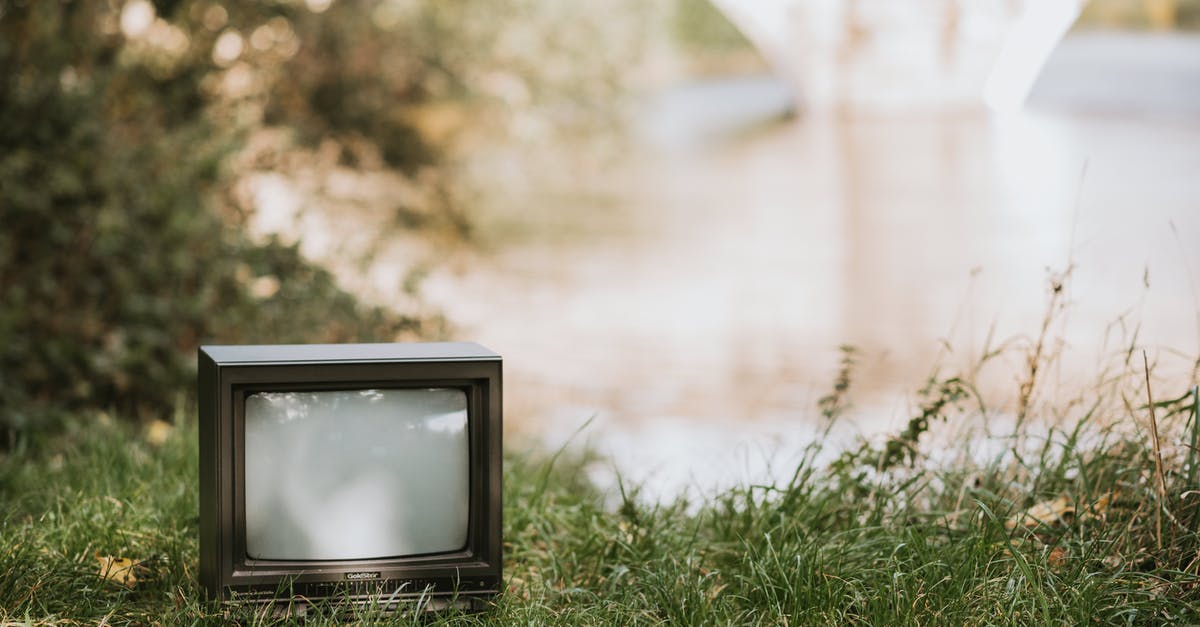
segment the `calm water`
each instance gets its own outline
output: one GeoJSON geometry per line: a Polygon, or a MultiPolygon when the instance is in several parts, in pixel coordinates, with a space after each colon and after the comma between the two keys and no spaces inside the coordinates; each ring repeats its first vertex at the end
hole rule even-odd
{"type": "Polygon", "coordinates": [[[1088,63],[1072,58],[1065,68],[1052,63],[1026,114],[1006,120],[973,115],[954,117],[799,118],[740,134],[720,135],[722,129],[784,108],[781,90],[765,78],[689,85],[668,93],[648,107],[644,142],[613,178],[618,207],[571,206],[560,197],[530,198],[530,203],[554,204],[555,221],[575,221],[570,236],[554,230],[475,259],[466,270],[434,276],[427,290],[473,335],[505,352],[512,376],[527,377],[533,395],[563,393],[576,404],[635,417],[663,414],[743,418],[795,407],[797,386],[824,385],[838,344],[859,344],[881,383],[908,383],[924,373],[942,338],[964,351],[995,322],[998,336],[1035,331],[1044,309],[1047,268],[1062,271],[1073,261],[1071,326],[1082,339],[1100,332],[1118,315],[1134,307],[1149,342],[1196,349],[1196,295],[1187,275],[1199,273],[1200,203],[1200,70],[1150,80],[1177,92],[1145,96],[1094,67],[1088,80],[1063,76],[1088,63]]]}
{"type": "MultiPolygon", "coordinates": [[[[476,340],[505,355],[506,417],[511,428],[557,444],[593,417],[583,437],[610,454],[628,476],[653,479],[651,495],[672,493],[682,485],[712,486],[787,469],[802,444],[816,436],[814,402],[830,388],[842,343],[859,347],[854,420],[835,436],[890,429],[908,417],[915,391],[938,366],[948,373],[974,363],[986,348],[1010,338],[1018,349],[1036,335],[1045,314],[1050,274],[1074,267],[1062,295],[1069,307],[1056,319],[1051,346],[1064,352],[1061,365],[1047,374],[1048,389],[1087,385],[1104,358],[1136,338],[1160,364],[1164,394],[1183,384],[1200,347],[1200,38],[1075,35],[1053,55],[1024,114],[1003,119],[984,115],[782,116],[792,105],[785,87],[765,77],[688,83],[653,97],[640,111],[636,142],[617,165],[594,170],[566,187],[497,185],[513,210],[489,219],[510,231],[486,251],[444,254],[421,290],[457,324],[460,338],[476,340]]],[[[990,367],[983,384],[1010,399],[1022,364],[1019,349],[990,367]]],[[[335,239],[337,220],[302,227],[307,243],[335,239]]],[[[399,270],[383,268],[374,281],[394,294],[399,270]]]]}
{"type": "MultiPolygon", "coordinates": [[[[430,278],[425,291],[470,336],[505,355],[507,416],[522,429],[560,440],[593,415],[592,439],[646,472],[709,486],[716,477],[763,471],[772,451],[812,437],[814,402],[831,384],[841,343],[860,347],[859,427],[871,432],[905,418],[912,394],[939,363],[948,371],[977,360],[990,333],[996,340],[1036,336],[1046,309],[1050,273],[1074,268],[1063,293],[1069,309],[1059,318],[1064,361],[1053,374],[1056,385],[1089,381],[1098,359],[1132,338],[1133,331],[1168,373],[1183,373],[1197,353],[1200,259],[1200,50],[1195,39],[1134,41],[1139,56],[1127,59],[1130,40],[1077,36],[1052,59],[1025,114],[1002,120],[985,116],[799,117],[739,132],[732,130],[786,110],[786,92],[766,78],[690,84],[666,93],[646,106],[639,149],[611,176],[611,206],[574,205],[558,196],[530,194],[529,203],[570,228],[544,230],[430,278]],[[734,460],[738,470],[708,469],[714,456],[734,460]]],[[[1016,389],[1017,353],[993,376],[996,390],[1016,389]]]]}

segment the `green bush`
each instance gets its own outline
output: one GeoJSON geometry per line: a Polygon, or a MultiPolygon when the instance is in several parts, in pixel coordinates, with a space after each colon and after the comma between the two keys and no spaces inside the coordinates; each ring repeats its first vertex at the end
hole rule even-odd
{"type": "Polygon", "coordinates": [[[338,288],[329,274],[305,261],[292,246],[252,241],[238,229],[249,209],[235,192],[232,168],[273,168],[280,164],[231,159],[262,129],[282,130],[282,150],[333,145],[342,165],[388,168],[429,189],[432,207],[394,209],[424,216],[419,225],[397,219],[397,228],[471,230],[454,161],[456,134],[467,122],[484,129],[523,128],[518,110],[538,109],[556,133],[587,127],[608,105],[637,50],[638,2],[625,0],[579,5],[540,0],[514,2],[349,0],[327,2],[232,0],[0,0],[0,435],[0,446],[16,432],[81,408],[113,409],[122,417],[160,415],[190,389],[195,347],[199,342],[262,342],[376,340],[440,334],[440,323],[362,306],[338,288]]]}
{"type": "Polygon", "coordinates": [[[295,247],[273,242],[255,243],[220,217],[215,209],[228,177],[222,163],[239,144],[239,132],[210,119],[202,80],[210,62],[202,55],[164,75],[151,65],[122,61],[122,39],[96,26],[113,17],[101,3],[0,3],[0,401],[0,426],[9,440],[19,431],[46,423],[55,413],[87,407],[110,409],[129,417],[164,416],[192,386],[196,346],[202,342],[380,341],[438,331],[430,322],[362,305],[338,287],[330,274],[302,258],[295,247]]]}

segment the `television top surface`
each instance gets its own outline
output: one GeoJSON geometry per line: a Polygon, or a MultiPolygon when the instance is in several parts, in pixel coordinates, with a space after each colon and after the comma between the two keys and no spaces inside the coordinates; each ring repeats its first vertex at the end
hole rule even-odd
{"type": "Polygon", "coordinates": [[[264,345],[207,345],[200,347],[202,351],[219,364],[301,362],[349,362],[382,361],[493,360],[501,358],[497,354],[478,344],[469,342],[421,342],[417,343],[320,344],[264,345]]]}

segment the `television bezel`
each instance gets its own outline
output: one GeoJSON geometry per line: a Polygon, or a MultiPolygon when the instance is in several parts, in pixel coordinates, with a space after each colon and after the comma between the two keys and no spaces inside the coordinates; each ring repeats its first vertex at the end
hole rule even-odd
{"type": "Polygon", "coordinates": [[[484,600],[500,592],[502,565],[502,412],[500,356],[476,343],[434,343],[201,346],[198,351],[198,382],[200,478],[200,582],[210,597],[226,600],[269,601],[295,598],[316,599],[329,597],[402,599],[423,596],[484,600]],[[267,560],[250,558],[246,553],[244,458],[244,400],[256,392],[450,388],[463,390],[467,398],[469,464],[469,507],[466,544],[460,551],[349,560],[267,560]]]}

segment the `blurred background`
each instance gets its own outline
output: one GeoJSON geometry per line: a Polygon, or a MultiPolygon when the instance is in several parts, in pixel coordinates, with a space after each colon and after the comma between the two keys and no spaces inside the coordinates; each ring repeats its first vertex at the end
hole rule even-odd
{"type": "Polygon", "coordinates": [[[94,412],[149,422],[190,400],[196,344],[458,339],[479,341],[505,356],[507,429],[555,446],[590,419],[587,439],[627,473],[678,486],[761,476],[820,431],[814,410],[847,354],[853,355],[854,433],[888,431],[907,418],[917,390],[935,373],[966,372],[983,392],[1016,399],[1022,369],[1035,351],[1061,355],[1039,395],[1093,385],[1107,362],[1146,346],[1165,385],[1194,383],[1200,348],[1200,0],[722,0],[602,1],[250,0],[0,0],[0,409],[6,447],[94,412]]]}

